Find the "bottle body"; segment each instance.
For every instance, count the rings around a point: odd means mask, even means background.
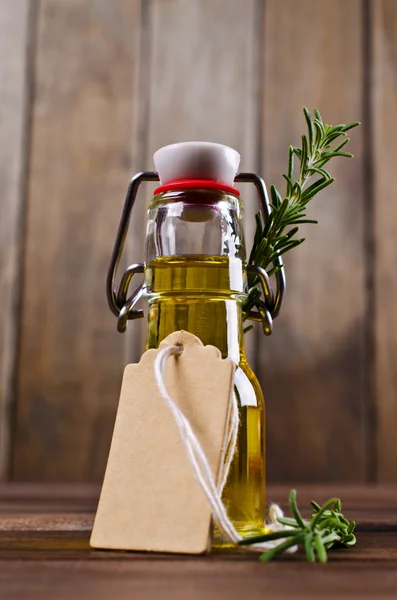
[[[242,230],[242,206],[237,198],[218,192],[191,192],[165,195],[153,198],[149,210],[144,295],[149,303],[147,348],[156,348],[162,340],[174,331],[185,330],[199,337],[203,344],[217,346],[223,357],[230,357],[237,364],[234,382],[240,420],[236,451],[223,493],[223,501],[229,516],[237,530],[245,535],[262,532],[265,516],[265,450],[264,429],[265,411],[261,388],[245,357],[243,336],[242,303],[246,293],[245,254]]]

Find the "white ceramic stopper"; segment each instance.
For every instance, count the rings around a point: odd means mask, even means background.
[[[205,142],[183,142],[162,147],[156,151],[153,157],[154,163],[162,185],[174,181],[188,179],[202,179],[218,181],[232,186],[240,163],[240,154],[231,147],[217,143]]]

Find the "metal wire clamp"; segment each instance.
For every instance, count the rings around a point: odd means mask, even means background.
[[[141,172],[134,176],[130,181],[118,230],[116,237],[106,278],[106,286],[107,298],[110,309],[118,318],[117,328],[119,332],[125,332],[128,320],[141,318],[145,315],[142,309],[135,309],[136,304],[142,296],[143,284],[141,284],[128,296],[129,286],[134,275],[143,273],[145,267],[143,263],[134,264],[128,267],[123,275],[118,290],[116,284],[117,269],[121,258],[133,208],[139,187],[142,182],[157,182],[159,178],[157,172]],[[257,266],[249,265],[247,269],[248,274],[254,275],[261,286],[263,297],[259,303],[258,310],[249,310],[247,314],[248,319],[262,322],[265,335],[271,335],[273,321],[278,315],[282,306],[286,288],[285,272],[281,257],[277,257],[273,263],[273,267],[277,269],[276,276],[276,291],[274,295],[269,277],[265,270]],[[253,183],[256,187],[265,221],[269,216],[271,211],[265,184],[262,178],[253,173],[239,173],[235,179],[236,183]]]

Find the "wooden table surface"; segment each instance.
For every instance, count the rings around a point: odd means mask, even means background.
[[[259,563],[256,555],[244,552],[215,552],[208,556],[194,557],[90,550],[88,543],[99,491],[98,486],[90,485],[12,484],[0,485],[0,599],[76,600],[138,598],[144,600],[159,598],[163,600],[236,599],[339,598],[397,599],[397,487],[298,486],[299,506],[307,506],[311,497],[320,502],[335,494],[342,498],[346,516],[357,521],[357,545],[354,549],[330,551],[327,565],[308,564],[302,553],[284,557],[270,564]],[[289,490],[285,487],[269,487],[268,498],[284,506]]]

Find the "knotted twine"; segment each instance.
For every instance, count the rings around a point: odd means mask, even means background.
[[[165,383],[165,372],[167,359],[171,356],[180,356],[183,351],[182,345],[172,345],[159,350],[154,363],[155,379],[164,401],[173,416],[189,462],[211,508],[213,518],[221,533],[224,540],[235,545],[244,538],[238,533],[228,516],[221,498],[223,489],[225,485],[236,448],[239,424],[239,415],[236,395],[233,390],[231,396],[231,410],[228,428],[222,452],[220,482],[216,484],[206,456],[188,420],[167,391]],[[267,531],[279,531],[287,528],[277,520],[283,516],[283,512],[277,504],[271,504],[269,511],[270,522],[263,525]],[[284,540],[272,540],[248,546],[250,550],[262,551],[272,549]],[[297,549],[297,545],[287,550],[294,553]]]

